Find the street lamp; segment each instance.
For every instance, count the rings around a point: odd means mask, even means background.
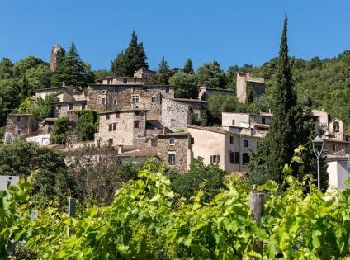
[[[324,144],[324,141],[318,136],[317,135],[313,141],[312,140],[313,150],[315,155],[317,159],[317,167],[318,185],[318,189],[320,189],[320,162],[319,164],[320,157],[324,150],[323,148]]]

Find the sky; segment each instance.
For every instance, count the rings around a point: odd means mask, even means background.
[[[194,67],[198,68],[201,64],[217,60],[225,70],[231,65],[251,64],[259,66],[278,54],[280,36],[284,15],[288,15],[288,38],[290,55],[307,59],[317,56],[324,58],[333,57],[350,48],[350,0],[344,0],[231,0],[97,0],[25,0],[0,0],[0,57],[7,57],[15,62],[29,55],[35,55],[49,62],[51,46],[57,43],[67,48],[74,42],[82,59],[91,64],[93,69],[109,69],[111,60],[115,58],[116,54],[127,47],[133,30],[137,33],[139,40],[143,42],[151,69],[156,69],[163,55],[171,67],[182,67],[187,58],[192,58]]]

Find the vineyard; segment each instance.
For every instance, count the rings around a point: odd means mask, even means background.
[[[232,176],[227,179],[226,188],[208,203],[202,201],[203,190],[189,200],[180,197],[172,191],[169,179],[162,172],[162,168],[149,162],[139,174],[139,179],[127,182],[118,191],[111,205],[102,207],[92,206],[84,208],[78,206],[75,217],[70,217],[63,208],[53,202],[45,208],[36,209],[36,218],[31,217],[32,202],[28,192],[31,184],[23,179],[17,186],[11,187],[8,194],[2,193],[0,203],[0,259],[5,258],[16,243],[15,255],[19,258],[36,259],[54,258],[59,259],[166,259],[186,258],[203,259],[281,258],[294,259],[335,259],[350,257],[350,189],[345,190],[334,196],[320,192],[306,179],[301,182],[290,175],[290,168],[285,167],[284,171],[286,178],[282,188],[272,181],[256,189],[265,191],[265,204],[264,213],[260,221],[255,221],[249,206],[249,196],[251,189],[246,182]],[[256,245],[263,243],[262,249]]]

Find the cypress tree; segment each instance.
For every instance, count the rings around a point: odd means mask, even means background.
[[[295,150],[299,145],[303,145],[305,149],[301,156],[303,160],[303,164],[293,163],[292,165],[293,175],[299,178],[311,173],[316,180],[317,176],[315,169],[316,169],[316,159],[313,153],[311,140],[315,137],[315,122],[310,107],[298,104],[296,94],[294,90],[294,83],[292,79],[292,72],[290,59],[288,55],[287,34],[287,19],[285,16],[281,40],[281,42],[277,67],[276,86],[273,95],[273,115],[271,127],[267,135],[259,144],[256,154],[253,154],[253,158],[249,165],[250,171],[248,181],[253,184],[261,184],[270,179],[282,183],[284,179],[282,171],[285,163],[290,163]],[[322,157],[321,164],[321,181],[322,189],[325,190],[328,185],[328,180],[325,161]]]
[[[173,74],[169,67],[167,62],[163,56],[158,66],[157,74],[154,76],[153,81],[154,84],[165,85],[169,84],[169,79],[172,75]]]
[[[135,71],[141,68],[147,68],[148,70],[148,65],[146,61],[147,57],[145,53],[143,43],[138,43],[138,39],[135,31],[133,31],[130,42],[128,48],[124,51],[120,52],[116,57],[111,63],[111,72],[116,76],[133,76]]]
[[[277,70],[277,83],[273,95],[274,104],[273,107],[273,115],[271,127],[268,133],[259,145],[257,152],[254,156],[252,161],[250,164],[250,179],[255,183],[262,183],[269,179],[275,180],[279,182],[283,181],[282,170],[285,163],[289,163],[293,155],[295,146],[295,136],[294,136],[296,128],[293,113],[294,109],[296,106],[296,95],[294,91],[294,85],[292,80],[291,65],[288,55],[287,36],[287,19],[285,16],[281,40]]]
[[[194,73],[192,61],[190,58],[188,58],[184,66],[183,71],[185,73],[191,74]]]

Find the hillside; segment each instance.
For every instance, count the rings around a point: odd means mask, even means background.
[[[304,102],[312,102],[312,106],[317,109],[323,109],[331,114],[332,116],[343,120],[348,129],[350,128],[350,71],[350,51],[344,51],[343,53],[334,58],[320,59],[318,57],[308,60],[293,58],[293,75],[295,82],[299,101]],[[249,69],[254,75],[264,77],[267,83],[267,92],[269,92],[273,86],[274,82],[276,64],[277,60],[276,59],[272,59],[260,67]]]

